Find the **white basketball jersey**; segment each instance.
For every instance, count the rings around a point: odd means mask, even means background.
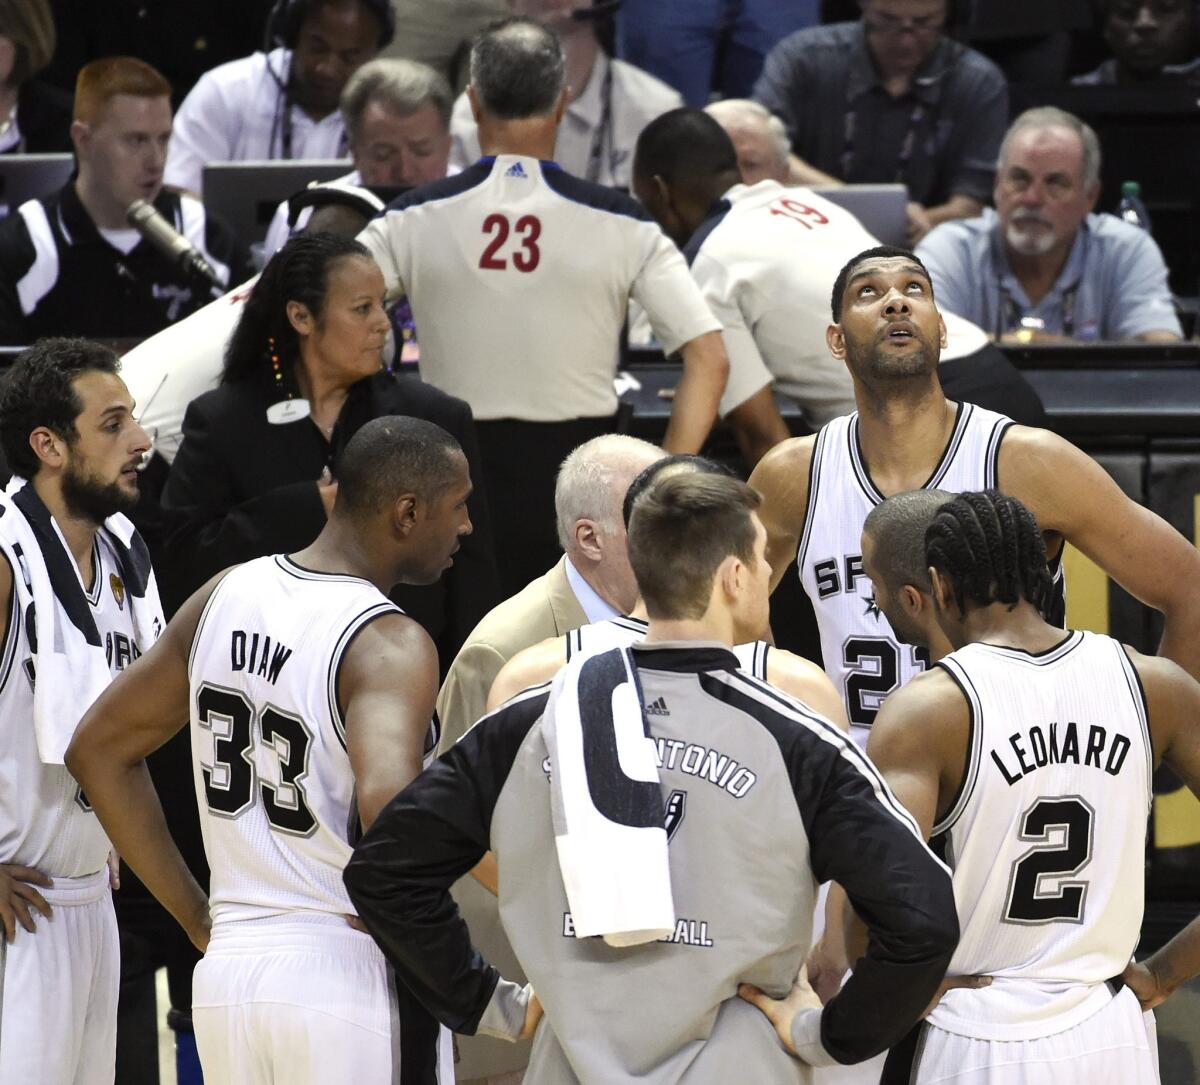
[[[615,648],[628,647],[644,638],[648,629],[648,622],[627,615],[587,624],[569,632],[564,636],[567,662],[579,654],[590,656]],[[771,646],[763,641],[754,641],[734,646],[732,650],[738,659],[740,669],[760,680],[767,681],[767,656]]]
[[[28,625],[30,616],[20,602],[31,598],[19,563],[14,569],[13,603],[9,616],[9,632],[0,657],[0,854],[5,862],[33,867],[56,878],[80,877],[102,869],[112,845],[78,785],[64,765],[42,763],[34,730],[34,670]],[[114,677],[142,653],[136,642],[131,610],[117,558],[102,532],[94,544],[95,577],[90,592],[85,593]]]
[[[820,633],[824,669],[844,697],[853,739],[865,749],[869,729],[884,698],[927,666],[928,652],[897,640],[886,617],[875,607],[872,587],[862,568],[861,534],[867,514],[885,499],[870,478],[859,443],[856,413],[835,419],[818,432],[812,457],[808,505],[797,556],[801,582],[813,605]],[[980,491],[996,485],[996,463],[1002,436],[1012,422],[1007,417],[961,402],[955,425],[942,457],[922,488],[958,492]]]
[[[193,767],[205,849],[211,869],[210,902],[214,924],[301,911],[354,913],[342,880],[357,824],[354,783],[336,691],[341,658],[356,634],[375,617],[400,612],[374,585],[353,576],[311,572],[281,554],[250,561],[227,574],[211,595],[198,624],[189,662]],[[436,749],[435,725],[425,750]]]
[[[1140,681],[1121,644],[1104,635],[1075,631],[1054,649],[1038,654],[976,642],[939,662],[961,687],[970,709],[971,735],[963,784],[949,812],[933,831],[945,834],[946,858],[952,869],[961,936],[948,974],[984,974],[994,977],[990,989],[950,991],[929,1017],[936,1026],[955,1033],[995,1040],[1026,1039],[1069,1029],[1112,997],[1105,981],[1122,973],[1137,944],[1143,912],[1146,829],[1152,794],[1153,751]]]

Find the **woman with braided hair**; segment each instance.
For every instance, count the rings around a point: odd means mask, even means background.
[[[1158,1085],[1155,1052],[1142,1013],[1200,970],[1200,920],[1145,962],[1131,963],[1143,914],[1145,829],[1154,768],[1164,760],[1200,795],[1200,739],[1193,722],[1200,710],[1200,684],[1170,659],[1143,656],[1105,635],[1060,629],[1040,612],[1052,592],[1041,528],[1023,502],[994,490],[963,493],[937,507],[924,534],[933,613],[952,651],[883,702],[870,737],[868,755],[926,836],[940,835],[952,873],[961,937],[947,975],[990,977],[991,983],[950,989],[906,1042],[891,1051],[882,1082],[953,1082],[968,1085]],[[893,601],[906,587],[895,561],[875,561],[869,570],[879,598]],[[1109,981],[1120,974],[1128,985],[1116,993]]]

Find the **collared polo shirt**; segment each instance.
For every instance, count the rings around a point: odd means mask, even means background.
[[[924,238],[916,250],[930,272],[938,301],[997,336],[1019,328],[1024,317],[1041,319],[1045,331],[1085,340],[1123,340],[1154,330],[1182,334],[1167,282],[1167,269],[1159,249],[1148,233],[1109,214],[1089,214],[1079,229],[1066,263],[1051,290],[1038,304],[1033,306],[1009,264],[996,212],[989,208],[979,217],[940,224]]]
[[[347,140],[341,115],[337,109],[317,122],[296,104],[289,104],[285,92],[291,61],[291,50],[277,49],[268,54],[258,53],[221,65],[204,75],[187,95],[175,117],[164,177],[167,184],[200,193],[203,167],[210,162],[281,159],[337,159],[347,157]]]
[[[381,267],[389,294],[406,293],[420,334],[422,379],[470,404],[477,420],[511,419],[535,423],[613,416],[618,404],[613,382],[621,331],[630,299],[642,306],[667,354],[707,332],[720,330],[677,249],[637,202],[617,191],[573,177],[556,165],[527,156],[504,155],[484,158],[455,176],[422,186],[399,197],[359,235]]]
[[[587,180],[628,190],[631,186],[633,153],[638,136],[647,124],[661,114],[685,104],[678,92],[653,76],[626,62],[610,59],[602,53],[597,58],[583,93],[568,105],[558,131],[554,158],[567,172]],[[455,103],[451,124],[452,143],[451,162],[463,169],[481,156],[478,133],[465,92]]]
[[[882,86],[869,53],[862,23],[852,22],[805,29],[784,38],[769,54],[753,96],[785,122],[795,153],[815,167],[850,183],[905,183],[913,200],[935,206],[960,193],[986,202],[992,191],[995,164],[1008,120],[1008,90],[1003,74],[989,59],[957,42],[944,37],[917,73],[909,92],[895,99]]]

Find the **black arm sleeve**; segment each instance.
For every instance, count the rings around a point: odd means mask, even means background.
[[[163,507],[171,517],[172,531],[170,542],[193,583],[187,587],[192,591],[221,569],[259,556],[303,548],[314,540],[327,521],[315,480],[298,481],[281,485],[240,501],[234,475],[243,466],[231,460],[222,418],[210,415],[195,401],[187,409],[182,426],[183,438],[163,492]]]
[[[899,1041],[933,998],[958,943],[959,931],[950,875],[921,840],[914,822],[892,796],[874,767],[848,740],[839,737],[833,741],[796,743],[788,760],[794,788],[809,839],[813,872],[819,881],[838,881],[870,931],[867,955],[853,964],[853,974],[839,993],[826,1005],[821,1022],[821,1043],[832,1056],[845,1064],[864,1060]]]
[[[511,703],[479,725],[390,802],[360,841],[343,875],[355,908],[403,982],[433,1015],[455,1032],[473,1035],[499,981],[499,973],[478,954],[448,889],[476,865],[488,849],[492,813],[522,743],[545,707],[546,693]]]
[[[229,281],[224,284],[226,289],[231,289],[244,282],[253,275],[255,270],[250,259],[249,249],[224,220],[206,211],[205,220],[205,244],[209,252],[229,268]]]

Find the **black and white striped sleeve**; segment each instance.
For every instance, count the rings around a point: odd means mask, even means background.
[[[865,754],[833,727],[822,723],[803,730],[784,753],[809,842],[812,867],[817,880],[839,882],[870,931],[867,955],[853,963],[853,975],[821,1012],[810,1010],[808,1020],[797,1019],[792,1038],[807,1061],[818,1062],[822,1052],[841,1063],[860,1062],[897,1043],[917,1020],[936,993],[958,941],[959,932],[950,872],[929,850],[916,823],[895,798]]]
[[[359,842],[343,876],[355,908],[401,980],[433,1016],[455,1032],[473,1034],[479,1030],[515,1036],[523,1022],[523,997],[478,954],[448,889],[475,866],[489,849],[492,813],[520,748],[544,709],[549,687],[527,693],[482,720],[387,805]]]

